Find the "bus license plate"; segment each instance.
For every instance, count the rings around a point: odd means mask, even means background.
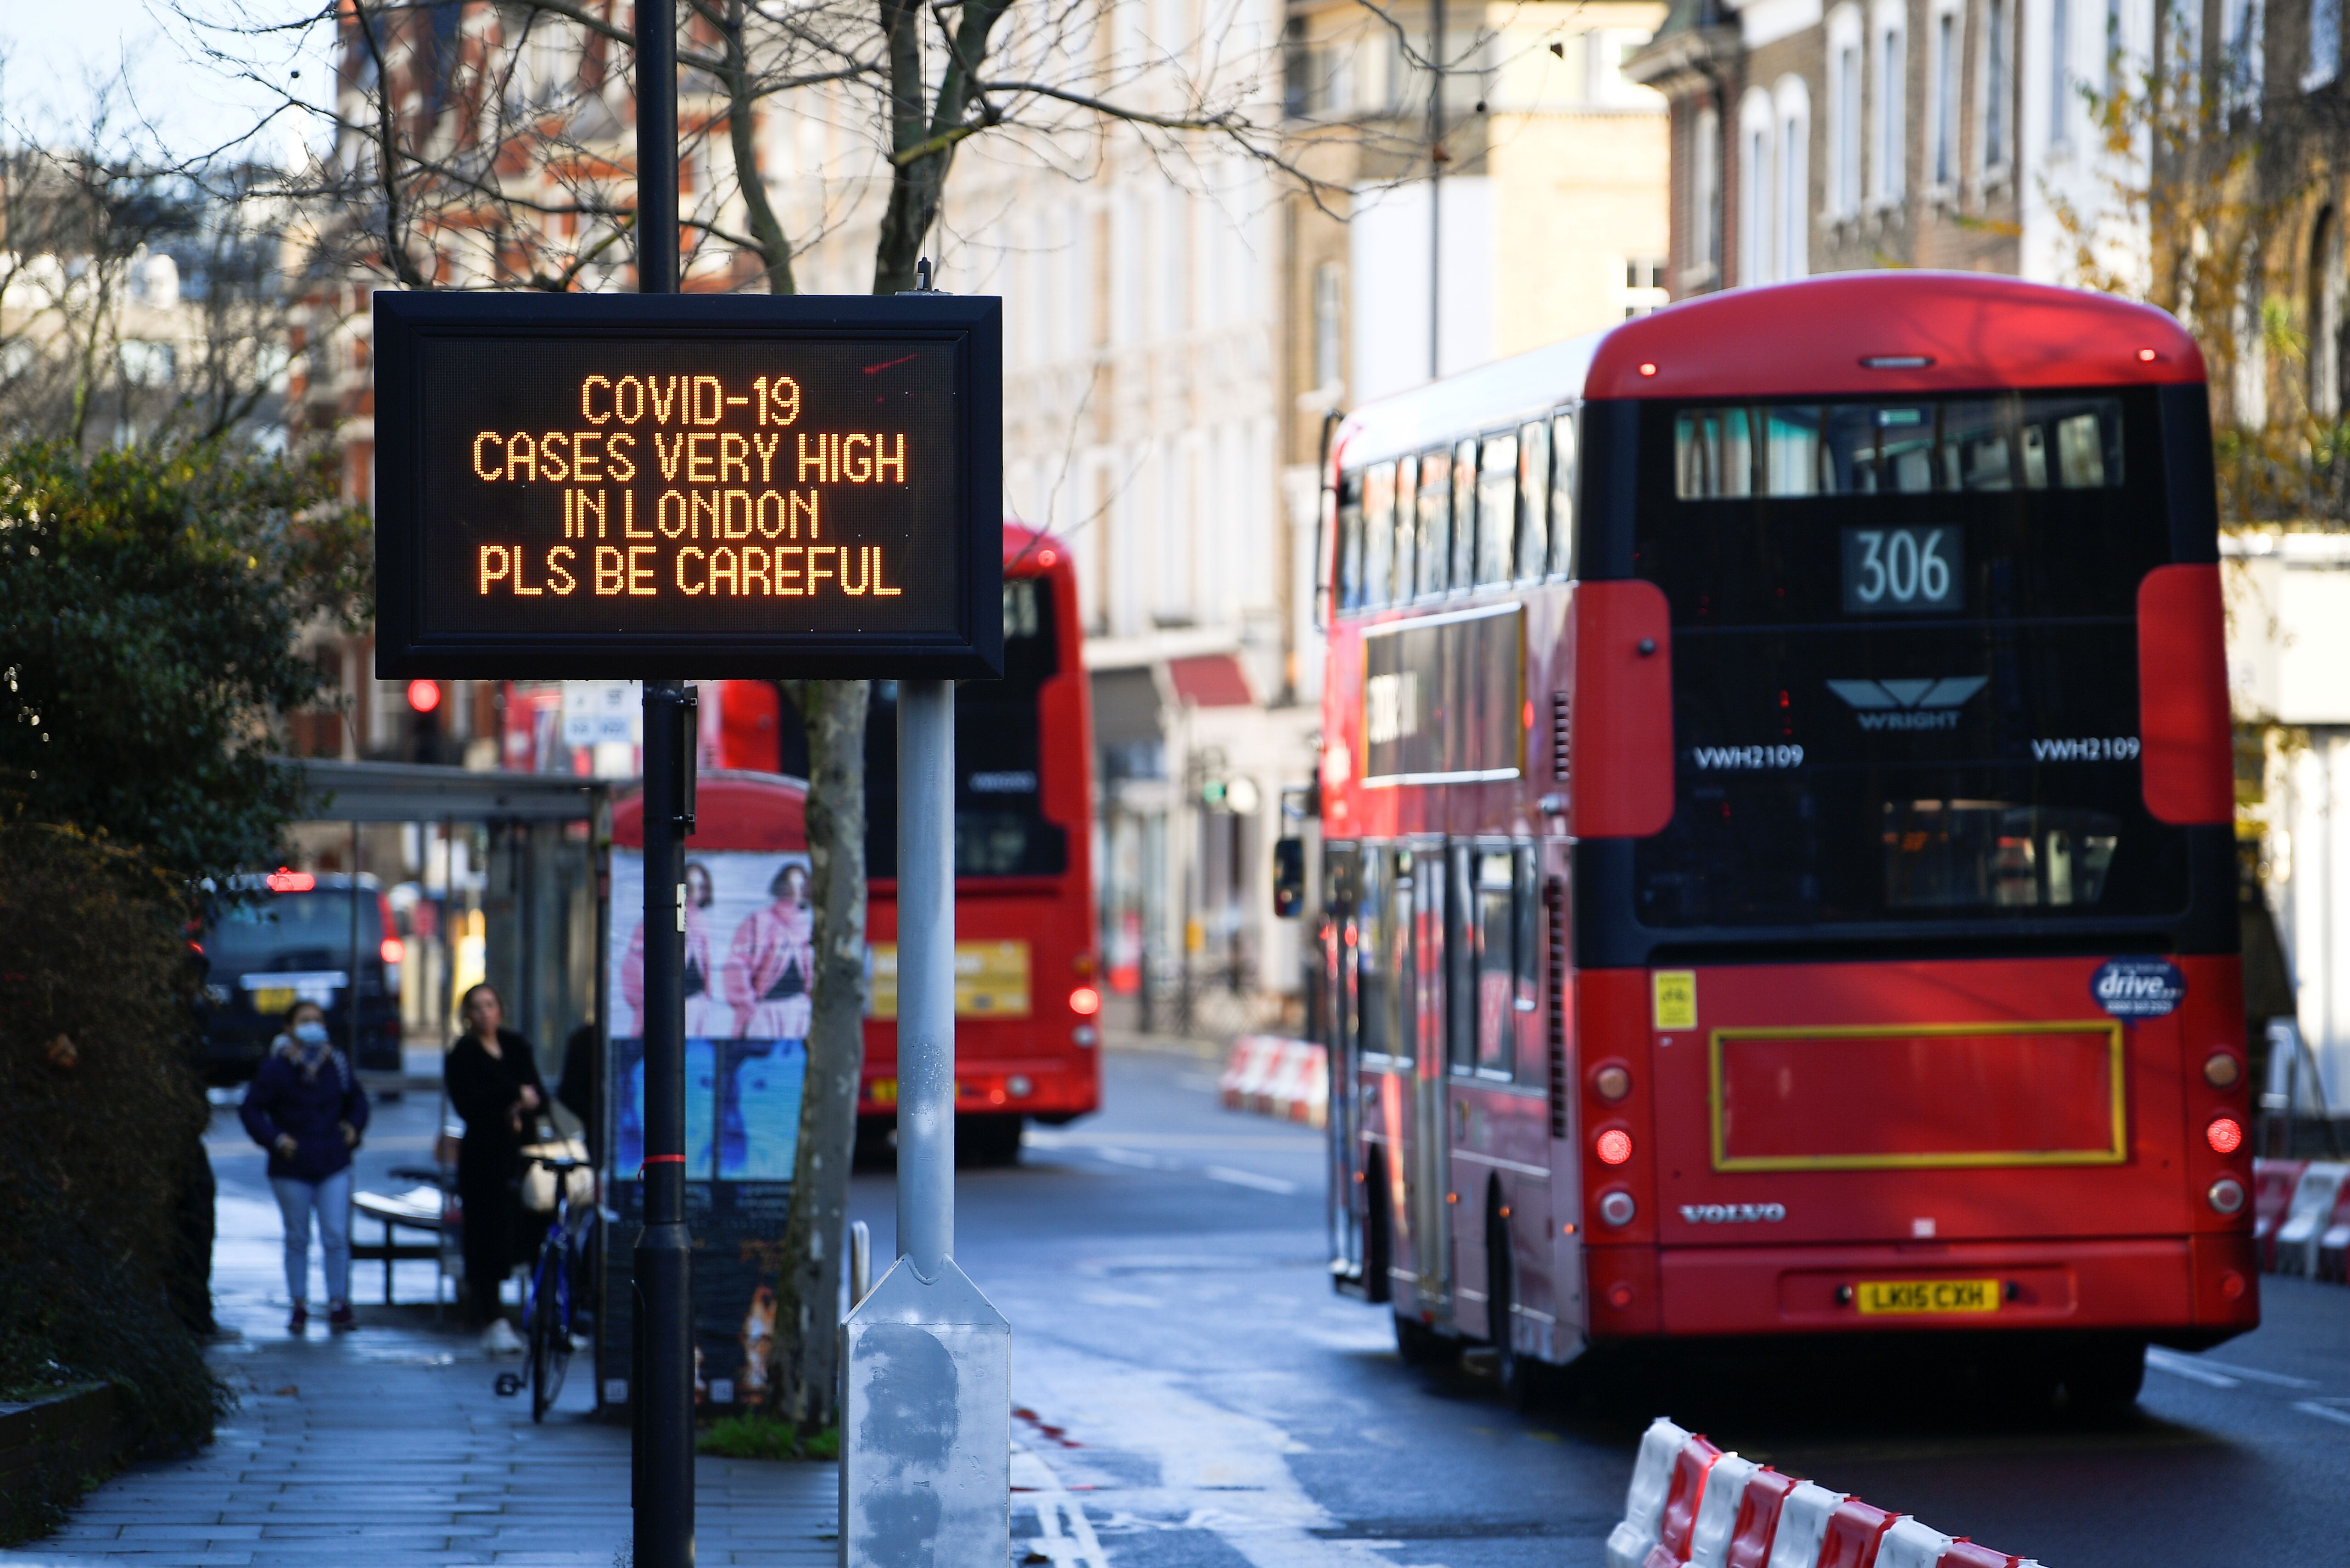
[[[1865,1314],[1900,1314],[1996,1312],[2002,1293],[1999,1280],[1918,1280],[1883,1282],[1863,1282],[1858,1284],[1856,1300],[1859,1312]]]

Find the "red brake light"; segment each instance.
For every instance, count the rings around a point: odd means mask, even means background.
[[[395,937],[385,937],[380,945],[380,960],[387,964],[398,964],[404,961],[404,946],[400,940]]]
[[[1079,986],[1072,991],[1069,999],[1069,1006],[1073,1012],[1082,1016],[1090,1016],[1100,1011],[1101,1000],[1098,991],[1089,986]]]
[[[407,699],[412,710],[420,713],[429,713],[437,709],[442,700],[442,691],[438,683],[430,680],[419,679],[410,681],[407,690]]]
[[[315,890],[317,878],[312,874],[294,871],[281,867],[277,872],[268,875],[265,880],[269,890],[276,893],[306,892]]]
[[[1629,1133],[1620,1128],[1610,1128],[1600,1133],[1595,1142],[1595,1153],[1602,1163],[1612,1167],[1620,1166],[1629,1161],[1633,1153],[1633,1142]]]
[[[1055,551],[1048,547],[1040,551],[1038,556],[1039,565],[1049,568],[1056,564],[1058,557]]]
[[[2243,1140],[2243,1131],[2241,1124],[2232,1117],[2220,1116],[2208,1125],[2206,1136],[2209,1145],[2216,1152],[2223,1155],[2231,1154],[2241,1147]]]

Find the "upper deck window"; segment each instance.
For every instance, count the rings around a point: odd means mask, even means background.
[[[1675,490],[1681,500],[2119,488],[2124,480],[2120,400],[2110,396],[2008,397],[1906,402],[1745,405],[1683,410],[1675,421]]]
[[[1475,584],[1480,587],[1505,584],[1512,578],[1517,519],[1518,439],[1513,432],[1484,438],[1480,452],[1476,490],[1477,521]]]
[[[1453,479],[1451,453],[1441,450],[1423,455],[1419,463],[1418,506],[1418,572],[1416,590],[1419,595],[1440,594],[1448,587],[1453,519],[1452,488]]]

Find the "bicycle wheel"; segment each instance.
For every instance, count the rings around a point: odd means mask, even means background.
[[[567,1253],[559,1236],[551,1235],[543,1247],[534,1285],[530,1340],[530,1375],[533,1420],[540,1423],[561,1392],[571,1355],[569,1272]]]

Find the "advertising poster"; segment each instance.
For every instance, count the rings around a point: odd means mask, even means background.
[[[712,1409],[755,1403],[764,1396],[773,1324],[775,1262],[788,1208],[806,1068],[813,967],[813,918],[806,853],[691,851],[686,858],[685,1012],[687,1209],[695,1245],[693,1270],[697,1404]],[[617,846],[612,855],[606,1014],[610,1021],[611,1191],[617,1214],[601,1368],[608,1404],[626,1397],[610,1380],[628,1376],[629,1293],[624,1260],[642,1222],[640,1169],[644,1154],[644,950],[642,855]]]

